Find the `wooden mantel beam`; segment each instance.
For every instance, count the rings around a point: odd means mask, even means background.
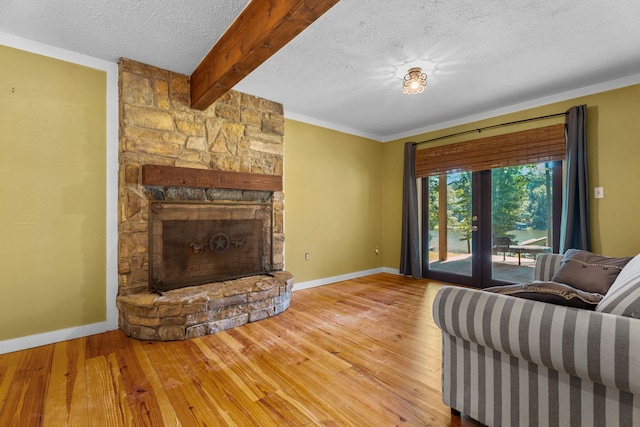
[[[306,28],[340,0],[252,0],[232,24],[191,75],[191,107],[204,110]]]
[[[142,184],[152,186],[204,188],[233,189],[243,190],[266,191],[274,192],[283,190],[282,176],[235,172],[210,170],[148,164],[142,166]]]

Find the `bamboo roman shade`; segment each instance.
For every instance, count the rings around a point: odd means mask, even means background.
[[[462,171],[476,171],[550,161],[564,160],[566,147],[564,124],[557,124],[544,127],[483,138],[459,143],[424,149],[416,151],[416,177],[421,178],[429,176]]]

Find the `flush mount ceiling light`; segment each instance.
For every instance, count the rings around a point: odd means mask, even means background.
[[[427,78],[426,74],[422,72],[421,68],[415,67],[408,70],[408,73],[404,77],[402,85],[402,89],[403,93],[408,94],[413,94],[422,93],[427,83]]]

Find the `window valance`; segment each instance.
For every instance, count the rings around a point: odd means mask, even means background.
[[[564,160],[566,148],[564,124],[557,124],[548,126],[478,139],[464,142],[416,150],[416,174],[418,178],[460,171],[476,171],[550,161]]]

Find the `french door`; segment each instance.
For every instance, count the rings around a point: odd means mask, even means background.
[[[422,182],[423,277],[477,287],[485,287],[503,284],[531,281],[533,277],[533,265],[537,256],[541,253],[556,251],[559,245],[559,232],[561,200],[561,162],[557,161],[473,172],[458,172],[424,178]]]

